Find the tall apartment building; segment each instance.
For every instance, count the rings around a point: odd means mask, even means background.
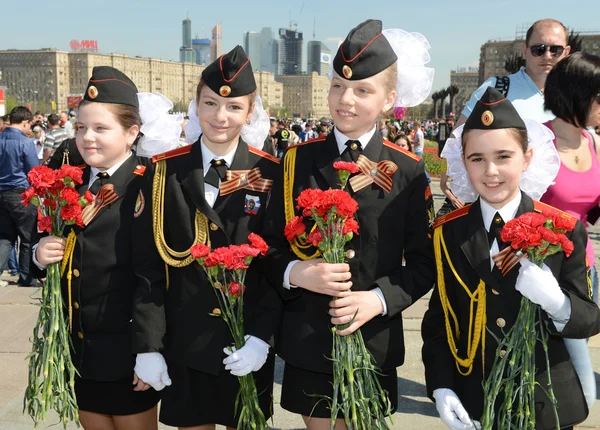
[[[196,63],[196,53],[192,46],[192,24],[191,19],[187,18],[182,21],[182,45],[180,48],[180,53],[179,58],[180,62],[185,63]]]
[[[327,76],[320,76],[316,71],[306,75],[276,75],[275,80],[283,84],[283,106],[289,109],[292,116],[297,116],[316,118],[330,115],[327,98],[330,84]]]
[[[207,66],[210,62],[210,49],[211,39],[192,39],[192,48],[194,49],[196,57],[196,64],[203,65]]]
[[[221,25],[219,22],[212,30],[211,35],[212,33],[212,38],[210,46],[210,62],[214,61],[222,55],[222,45],[221,47],[222,39],[222,32]]]
[[[281,28],[279,30],[279,60],[280,68],[278,74],[283,75],[298,75],[302,73],[302,56],[303,34],[297,31]]]
[[[278,74],[279,64],[279,43],[277,39],[275,39],[273,31],[270,27],[263,27],[260,34],[261,44],[261,57],[260,70],[273,73],[274,74]]]
[[[261,70],[261,66],[262,62],[261,57],[261,34],[257,32],[253,31],[248,31],[243,33],[243,44],[242,46],[246,54],[251,61],[252,66],[254,70]]]
[[[331,52],[326,45],[319,41],[309,41],[307,48],[307,73],[316,72],[322,76],[327,76],[329,72],[330,64],[332,60]]]
[[[455,85],[460,89],[454,100],[454,106],[456,117],[460,116],[459,114],[470,97],[473,92],[479,87],[479,71],[477,67],[458,67],[457,69],[450,72],[450,85]]]
[[[54,101],[58,110],[67,110],[67,96],[72,94],[83,95],[93,67],[106,65],[117,68],[131,78],[141,92],[160,92],[174,103],[182,103],[186,107],[194,97],[197,84],[204,67],[193,63],[172,62],[153,58],[131,57],[119,54],[107,54],[83,52],[65,52],[54,49],[43,49],[39,50],[0,50],[0,86],[6,87],[6,95],[15,97],[20,104],[42,105],[49,106]],[[273,73],[255,73],[261,96],[267,106],[281,107],[283,102],[283,85],[275,81]]]

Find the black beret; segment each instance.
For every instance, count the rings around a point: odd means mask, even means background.
[[[503,96],[500,92],[493,87],[488,87],[485,92],[475,106],[471,114],[465,123],[464,130],[475,129],[487,130],[513,128],[526,130],[526,125],[510,101]]]
[[[247,95],[255,91],[257,87],[249,58],[246,55],[241,46],[237,45],[234,49],[218,58],[218,59],[206,67],[202,73],[202,80],[211,90],[223,97],[237,97]]]
[[[351,30],[346,38],[340,46],[333,60],[333,68],[339,76],[349,80],[359,80],[367,78],[377,74],[388,68],[397,61],[397,57],[386,37],[382,33],[382,22],[379,20],[373,20],[369,19]]]
[[[98,66],[93,68],[92,75],[89,81],[84,96],[84,100],[92,102],[123,104],[133,106],[139,109],[139,104],[137,96],[138,90],[135,84],[124,74],[120,71],[110,66]]]

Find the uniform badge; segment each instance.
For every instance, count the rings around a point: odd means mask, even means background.
[[[261,206],[260,197],[247,194],[246,193],[245,202],[245,206],[244,211],[249,214],[256,215]]]
[[[219,90],[219,94],[223,97],[228,97],[231,93],[232,92],[231,88],[227,85],[222,85]]]
[[[487,111],[483,112],[481,119],[483,125],[488,126],[492,125],[494,121],[494,117],[493,113],[489,110],[485,110]]]
[[[343,74],[346,79],[351,79],[353,73],[351,68],[349,66],[345,65],[342,68],[342,70]]]
[[[88,88],[88,96],[92,99],[93,99],[97,98],[98,94],[99,93],[97,88],[93,85]]]
[[[134,208],[134,217],[137,218],[143,212],[145,205],[145,199],[143,194],[141,190],[140,190],[138,194]]]

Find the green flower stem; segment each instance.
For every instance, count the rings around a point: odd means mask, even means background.
[[[541,343],[546,357],[546,368],[550,370],[547,348],[547,344],[549,335],[542,321],[541,309],[523,296],[516,322],[502,339],[497,339],[498,345],[491,373],[484,382],[484,409],[481,421],[483,430],[491,430],[494,425],[496,413],[495,408],[500,391],[503,391],[503,400],[498,411],[497,430],[508,430],[512,429],[527,430],[535,430],[535,404],[536,370],[535,352],[538,339]],[[556,401],[549,374],[548,388],[547,392],[553,407],[558,429],[559,425]],[[528,256],[531,261],[541,267],[543,260],[532,253]],[[501,358],[501,350],[504,354]]]
[[[216,276],[202,265],[215,292],[221,313],[220,316],[226,323],[232,336],[234,345],[237,351],[245,345],[243,309],[243,301],[244,293],[237,296],[228,295],[227,289],[230,282],[238,282],[242,289],[245,281],[246,270],[231,271],[219,266]],[[240,386],[235,404],[235,411],[239,413],[237,429],[242,430],[252,429],[263,430],[269,428],[258,400],[258,394],[253,374],[251,373],[237,378]],[[216,284],[221,286],[215,289]]]
[[[46,420],[48,412],[52,409],[56,411],[61,422],[66,429],[67,422],[74,421],[78,424],[79,417],[74,388],[74,380],[76,371],[72,361],[67,317],[63,313],[64,305],[61,295],[61,284],[59,263],[48,265],[46,285],[42,290],[42,296],[40,300],[40,309],[36,326],[33,331],[32,342],[32,351],[28,357],[29,361],[28,382],[24,398],[24,410],[33,418],[36,428],[39,423]]]

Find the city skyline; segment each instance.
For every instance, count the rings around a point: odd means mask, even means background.
[[[478,65],[480,46],[490,39],[514,37],[517,28],[549,16],[560,20],[568,27],[580,32],[600,29],[593,14],[582,14],[564,7],[564,3],[556,0],[521,2],[514,0],[501,0],[487,4],[474,0],[457,0],[450,8],[446,2],[431,0],[425,4],[401,4],[389,0],[380,0],[375,8],[353,8],[342,2],[324,3],[313,0],[295,3],[285,8],[262,1],[250,3],[232,0],[226,10],[219,9],[218,5],[189,3],[178,7],[155,0],[124,2],[109,0],[100,8],[84,3],[75,8],[56,8],[50,4],[41,3],[28,11],[26,20],[8,18],[22,16],[15,3],[8,4],[3,10],[6,19],[3,25],[4,38],[0,43],[0,49],[29,49],[52,48],[68,51],[70,40],[97,40],[99,52],[156,58],[177,62],[182,39],[181,26],[182,20],[189,17],[193,24],[191,33],[194,38],[210,38],[210,30],[219,22],[222,26],[222,52],[227,52],[236,45],[243,45],[243,33],[249,31],[260,32],[263,27],[271,27],[276,35],[279,29],[297,25],[298,31],[304,33],[302,70],[306,70],[307,42],[311,40],[322,41],[334,55],[339,43],[351,28],[367,18],[382,19],[384,28],[398,28],[423,34],[430,41],[432,61],[428,65],[436,70],[433,91],[449,85],[451,69]],[[595,10],[596,4],[589,0],[581,0],[579,10]],[[518,6],[518,13],[512,10]]]

